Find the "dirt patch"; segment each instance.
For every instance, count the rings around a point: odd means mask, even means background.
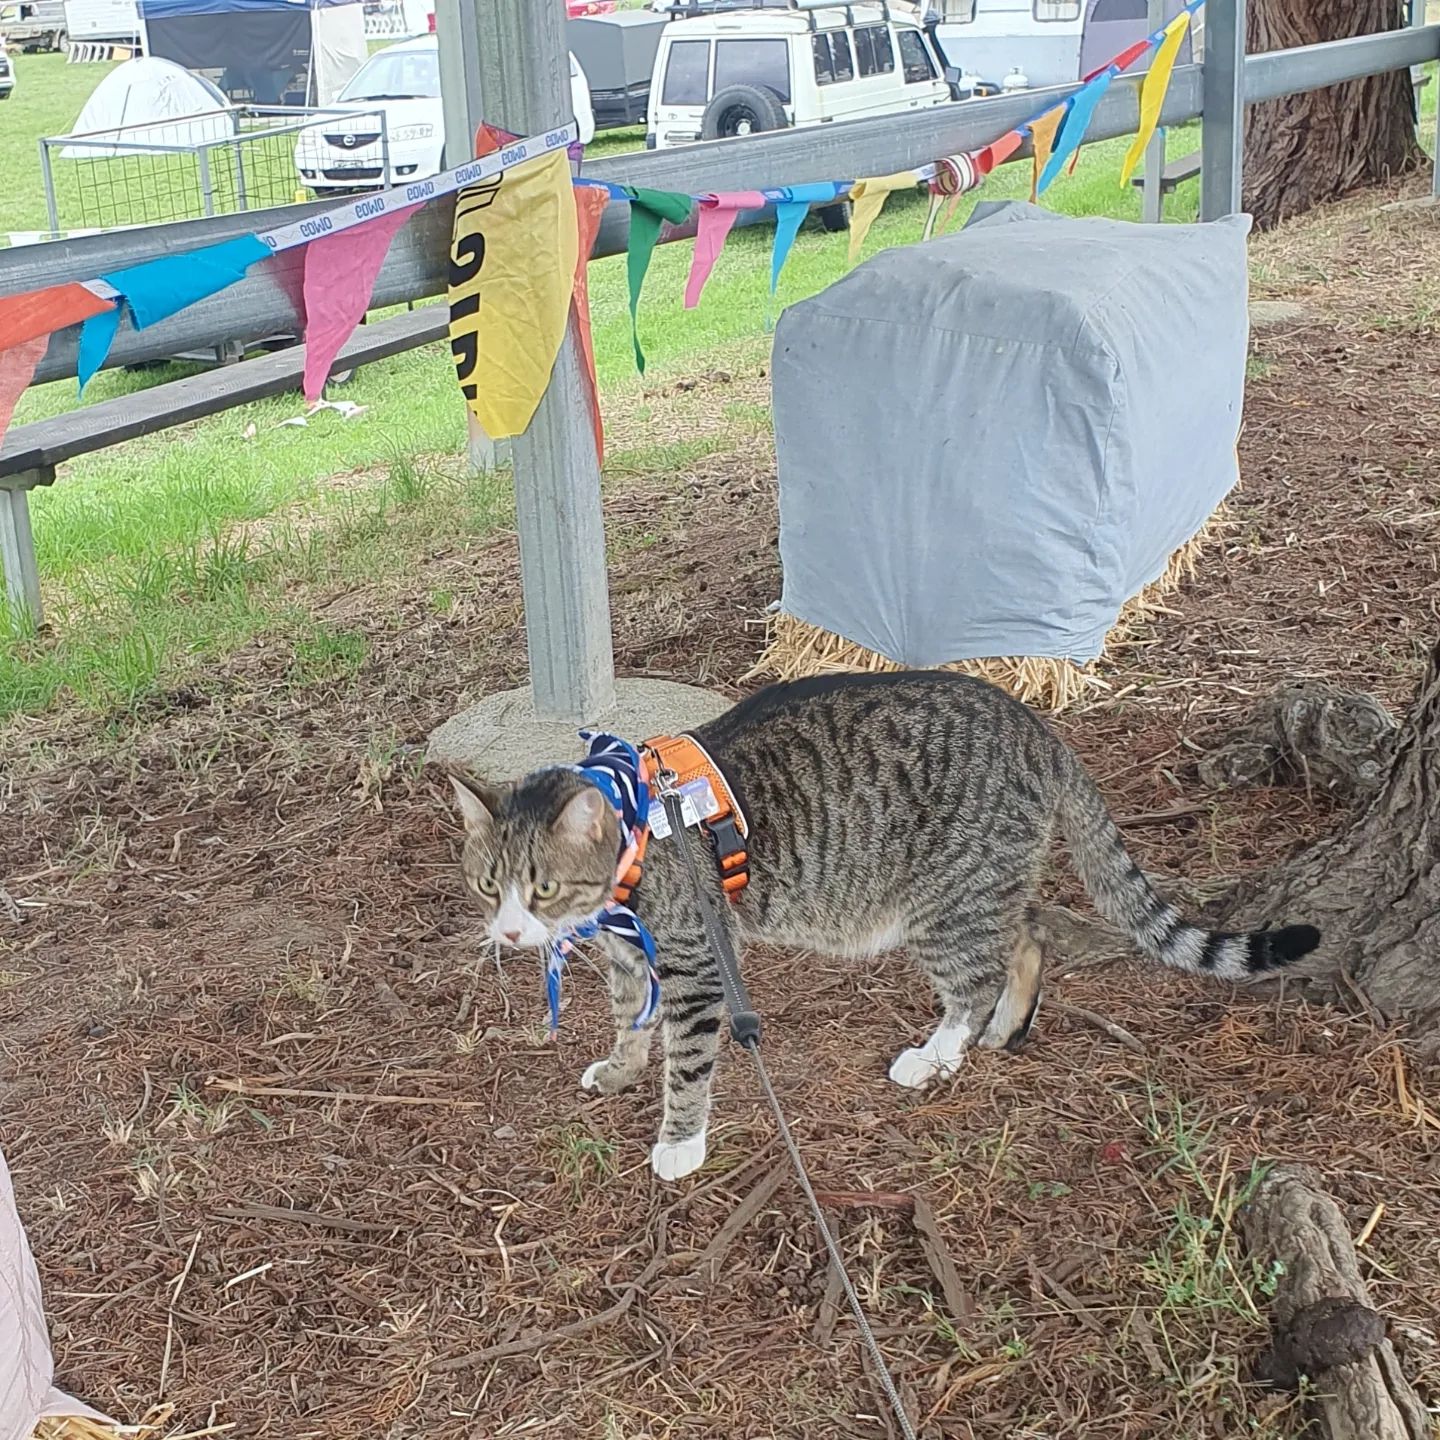
[[[455,873],[455,825],[413,754],[431,728],[477,693],[524,680],[523,626],[513,536],[437,549],[385,588],[328,597],[368,639],[364,665],[344,683],[295,685],[288,654],[260,643],[119,726],[62,716],[8,730],[0,859],[0,1011],[5,1041],[0,1132],[46,1285],[62,1383],[114,1412],[136,1417],[164,1393],[177,1424],[294,1440],[389,1436],[884,1437],[877,1392],[850,1324],[825,1310],[823,1261],[749,1072],[732,1053],[721,1070],[710,1168],[689,1188],[657,1188],[645,1163],[658,1109],[653,1085],[612,1102],[582,1096],[575,1080],[607,1044],[600,981],[577,966],[559,1044],[544,1040],[542,991],[528,966],[483,963]],[[926,1029],[930,1001],[907,970],[759,953],[748,964],[775,1079],[823,1190],[921,1193],[970,1306],[958,1316],[909,1217],[882,1206],[839,1209],[841,1236],[888,1355],[927,1437],[1296,1436],[1295,1413],[1253,1384],[1270,1276],[1247,1267],[1230,1234],[1255,1163],[1276,1156],[1317,1166],[1357,1234],[1385,1206],[1361,1257],[1423,1394],[1440,1401],[1437,1149],[1440,1080],[1364,1019],[1204,988],[1124,965],[1054,970],[1036,1038],[1019,1056],[980,1055],[950,1087],[916,1099],[885,1083],[887,1059]],[[1209,795],[1195,781],[1195,754],[1282,679],[1324,677],[1402,704],[1440,617],[1440,421],[1422,356],[1435,340],[1412,295],[1438,221],[1428,213],[1345,210],[1323,218],[1308,246],[1291,231],[1257,244],[1257,263],[1330,265],[1323,288],[1292,284],[1310,318],[1257,339],[1233,524],[1189,585],[1111,660],[1108,697],[1063,721],[1149,866],[1195,885],[1262,866],[1335,821],[1330,801],[1299,788]],[[778,587],[773,452],[760,427],[738,445],[732,428],[766,393],[762,370],[736,368],[641,396],[613,434],[608,506],[617,657],[623,670],[740,690]],[[623,460],[627,447],[696,444],[663,483]],[[707,1256],[745,1196],[773,1184],[750,1223]],[[730,438],[707,454],[703,435],[724,424]],[[441,615],[427,601],[440,588],[458,597]]]

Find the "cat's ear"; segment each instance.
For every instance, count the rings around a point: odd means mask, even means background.
[[[570,842],[584,845],[597,844],[606,838],[608,822],[612,812],[609,803],[598,789],[587,784],[564,806],[553,827],[556,836]]]
[[[456,803],[467,833],[477,835],[488,833],[494,823],[494,815],[499,802],[498,791],[473,777],[450,770],[447,774],[452,786]]]

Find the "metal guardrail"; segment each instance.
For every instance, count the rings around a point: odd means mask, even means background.
[[[586,165],[586,175],[615,182],[686,191],[737,190],[892,172],[985,144],[1077,87],[1060,87],[881,117],[606,159]],[[1206,65],[1176,68],[1161,118],[1166,127],[1201,117],[1205,123],[1202,213],[1210,217],[1238,207],[1240,106],[1440,59],[1440,24],[1244,58],[1243,72],[1234,68],[1239,0],[1211,0]],[[0,252],[0,296],[55,284],[218,241],[325,210],[328,201],[309,205],[59,241]],[[130,364],[217,345],[217,337],[245,342],[301,328],[291,297],[304,254],[297,249],[255,269],[238,284],[141,333],[123,328],[111,352],[112,363]],[[397,234],[374,289],[376,308],[440,294],[445,287],[453,201],[428,204]],[[1128,76],[1110,87],[1087,133],[1096,140],[1126,135],[1138,128],[1138,80]],[[75,375],[75,339],[58,335],[36,373],[37,382]],[[623,253],[628,235],[628,207],[610,206],[594,256]]]

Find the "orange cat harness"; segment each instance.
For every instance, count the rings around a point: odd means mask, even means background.
[[[732,788],[718,765],[691,735],[655,736],[639,746],[644,778],[656,801],[663,790],[683,788],[695,780],[707,781],[716,806],[711,814],[702,818],[700,826],[712,845],[723,892],[732,902],[737,900],[750,879],[746,840],[749,826]],[[618,902],[629,907],[642,878],[644,857],[652,833],[648,821],[636,838],[629,860],[616,882],[614,894]]]

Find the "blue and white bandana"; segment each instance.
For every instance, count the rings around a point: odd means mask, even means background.
[[[650,798],[639,755],[634,746],[614,735],[582,730],[579,737],[591,747],[585,759],[571,768],[607,796],[616,816],[621,834],[616,881],[629,869],[649,814]],[[545,964],[546,988],[552,1034],[558,1031],[561,983],[565,963],[576,942],[592,938],[603,931],[615,935],[638,950],[645,959],[649,984],[647,1000],[631,1027],[638,1030],[650,1022],[658,1010],[660,995],[655,942],[652,935],[631,909],[613,899],[590,917],[572,925],[548,946]]]

